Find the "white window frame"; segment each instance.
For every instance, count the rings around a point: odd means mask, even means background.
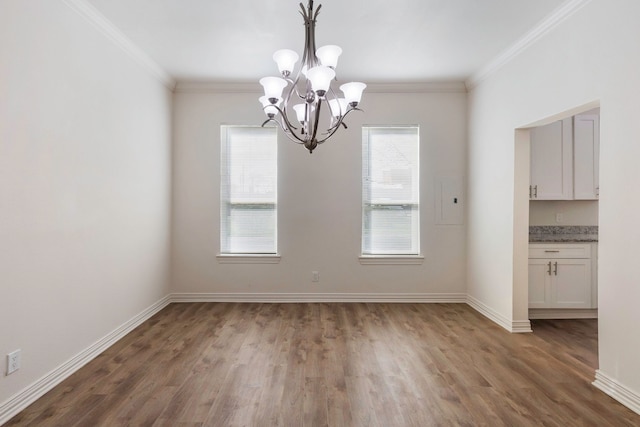
[[[420,264],[424,261],[420,251],[420,191],[419,187],[420,179],[420,133],[419,126],[415,125],[374,126],[370,125],[362,127],[362,231],[360,264]],[[383,133],[393,134],[395,129],[400,134],[411,134],[415,132],[415,157],[412,161],[411,176],[412,187],[409,196],[405,199],[373,199],[371,194],[374,176],[382,172],[373,170],[371,138],[375,137],[379,138]],[[372,243],[366,239],[371,239],[372,233],[366,228],[370,224],[371,212],[377,210],[382,211],[391,209],[408,210],[410,215],[411,227],[410,243],[411,247],[409,250],[377,250],[371,247]],[[396,183],[392,182],[392,185],[403,185],[400,182]]]
[[[273,127],[241,126],[221,125],[220,164],[220,252],[217,257],[218,261],[222,263],[276,263],[281,259],[277,252],[278,237],[277,224],[277,129]],[[243,130],[247,130],[246,135],[250,138],[252,133],[261,134],[260,138],[273,138],[272,143],[274,152],[270,153],[275,159],[274,170],[270,177],[272,181],[269,183],[271,190],[263,196],[258,196],[254,199],[232,194],[233,188],[231,181],[232,172],[230,168],[230,156],[232,156],[232,144],[236,141],[244,142],[250,144],[250,140],[241,141]],[[240,244],[231,240],[235,237],[231,235],[232,221],[231,209],[244,209],[246,214],[247,208],[252,208],[266,207],[273,211],[274,223],[269,225],[273,230],[273,248],[268,250],[259,250],[260,244],[252,248],[250,240]]]

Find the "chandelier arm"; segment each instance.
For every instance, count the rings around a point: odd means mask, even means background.
[[[330,131],[325,138],[323,138],[317,141],[318,144],[322,144],[323,143],[330,138],[336,133],[339,128],[339,124],[333,128],[334,129]],[[339,122],[342,123],[342,120]]]
[[[263,127],[268,123],[272,121],[276,122],[277,124],[277,121],[276,120],[272,118],[270,118],[266,119],[262,124],[261,127]]]
[[[295,133],[291,132],[291,130],[284,127],[282,123],[274,118],[268,118],[262,125],[263,128],[267,123],[272,122],[276,123],[283,131],[288,138],[289,139],[293,142],[300,145],[304,145],[305,141],[299,138]]]
[[[339,117],[336,118],[332,117],[329,128],[327,128],[325,132],[322,133],[322,135],[327,135],[332,134],[335,130],[335,129],[339,127],[341,123],[345,124],[339,120]]]
[[[288,128],[298,130],[298,128],[291,124],[287,115],[285,111],[276,105],[267,105],[261,108],[264,112],[267,108],[275,108],[285,120],[287,122],[287,126]],[[263,126],[272,121],[277,123],[280,124],[277,120],[272,117],[270,117],[262,123],[262,127]],[[282,125],[279,126],[283,128],[281,129],[287,131]],[[289,133],[291,131],[289,130],[288,130]]]
[[[301,1],[299,4],[299,5],[301,9],[301,12],[300,12],[303,17],[305,21],[308,20],[308,16],[305,7]]]
[[[334,123],[333,119],[332,122],[332,124],[326,131],[321,134],[324,135],[328,135],[332,133],[337,128],[342,124],[346,129],[346,125],[344,122],[340,122],[337,118]]]
[[[283,118],[286,123],[286,127],[290,132],[292,128],[294,130],[295,130],[299,129],[291,123],[288,118],[286,111],[277,106],[273,105],[273,107],[277,109],[280,113],[282,118]],[[284,128],[283,126],[283,130],[285,130]]]
[[[272,121],[276,123],[285,133],[285,134],[289,135],[289,139],[295,142],[303,145],[306,141],[298,137],[296,133],[292,130],[298,130],[298,128],[292,125],[287,116],[286,111],[274,105],[270,105],[275,108],[280,112],[281,116],[284,120],[285,124],[279,121],[272,117],[267,119],[261,126],[264,127],[268,122]]]
[[[286,111],[288,107],[288,105],[292,95],[292,89],[288,89],[286,97],[284,97],[282,110]]]
[[[293,80],[289,78],[284,79],[292,85],[292,87],[288,90],[288,94],[285,100],[285,107],[287,103],[287,102],[291,97],[294,92],[295,92],[296,96],[300,98],[301,99],[305,99],[305,96],[301,95],[299,91],[298,90],[298,82],[300,78],[300,72],[299,70],[295,80]]]
[[[341,105],[338,102],[338,106],[340,114],[339,116],[335,116],[332,108],[329,102],[329,108],[331,112],[332,120],[331,122],[332,124],[323,135],[329,135],[325,140],[331,136],[337,129],[341,124],[346,130],[348,127],[345,122],[339,119],[344,118],[346,114],[354,109],[361,111],[363,111],[355,107],[348,108],[343,114]],[[336,96],[332,88],[330,86],[330,90],[333,96]],[[333,117],[338,117],[334,123]]]
[[[289,132],[285,130],[285,135],[286,135],[288,139],[297,144],[301,145],[305,145],[306,143],[306,141],[301,139],[295,134],[291,132]]]
[[[294,91],[297,96],[301,99],[305,99],[305,96],[300,93],[298,89],[298,84],[300,80],[303,68],[305,61],[306,49],[303,54],[303,61],[301,62],[301,66],[297,71],[295,79],[293,79],[290,77],[285,77],[286,81],[291,84],[291,88],[288,91],[288,95],[285,100],[289,100]]]
[[[329,89],[327,93],[331,93],[332,99],[336,100],[337,104],[340,114],[341,117],[343,112],[341,106],[338,100],[339,99],[338,95],[334,91],[332,86],[329,86]],[[331,102],[327,102],[331,117],[335,117],[335,115],[333,109],[331,105]],[[328,97],[325,93],[325,97],[328,101]]]
[[[363,111],[361,109],[355,108],[351,108],[342,116],[340,118],[337,123],[326,137],[320,140],[318,140],[318,144],[320,144],[326,141],[327,140],[336,133],[336,132],[339,128],[341,124],[345,126],[346,129],[346,124],[343,123],[344,120],[349,113],[355,110],[359,111]]]

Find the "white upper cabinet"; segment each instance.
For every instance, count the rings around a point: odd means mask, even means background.
[[[599,191],[599,114],[584,114],[536,128],[531,129],[530,200],[597,200]]]
[[[574,199],[579,200],[593,200],[598,199],[599,185],[599,116],[595,114],[586,114],[574,116],[574,163],[573,167],[574,177]]]
[[[572,121],[571,118],[555,122],[548,125],[535,128],[531,130],[531,141],[530,198],[536,200],[567,200],[572,198],[572,183],[573,179],[572,172],[573,155],[572,150]]]

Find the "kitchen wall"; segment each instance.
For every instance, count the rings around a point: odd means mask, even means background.
[[[575,225],[594,226],[598,226],[598,201],[588,200],[577,200],[567,201],[559,200],[557,201],[530,201],[529,206],[529,225],[540,226],[570,226]],[[557,214],[561,214],[560,221],[557,221]]]
[[[215,260],[219,250],[219,200],[220,124],[259,125],[265,117],[257,101],[260,85],[250,85],[249,93],[232,93],[226,88],[178,90],[174,99],[175,146],[174,150],[173,291],[179,293],[209,293],[228,294],[241,293],[332,294],[365,296],[378,293],[393,294],[463,295],[465,291],[465,225],[436,225],[436,182],[441,177],[463,178],[465,173],[466,145],[466,95],[464,87],[458,86],[452,91],[441,92],[446,85],[428,88],[422,93],[375,93],[371,89],[365,92],[362,103],[363,113],[353,112],[348,119],[349,130],[340,132],[310,154],[303,148],[289,141],[280,133],[278,153],[279,159],[278,243],[281,260],[279,264],[257,265],[220,264]],[[421,251],[424,256],[423,265],[361,265],[358,258],[361,246],[361,128],[363,124],[376,125],[414,124],[420,126],[421,146]],[[311,283],[312,271],[319,271],[321,282]]]
[[[633,328],[640,323],[637,253],[632,245],[640,239],[640,229],[637,225],[637,213],[640,208],[640,192],[629,191],[630,183],[640,182],[640,171],[637,160],[640,156],[640,123],[635,116],[640,109],[640,50],[636,47],[640,34],[637,18],[640,14],[640,2],[633,0],[592,0],[501,68],[474,86],[469,95],[469,120],[468,233],[468,293],[504,318],[519,321],[527,320],[526,299],[526,243],[527,212],[521,209],[527,204],[529,147],[526,133],[515,129],[541,125],[597,106],[601,106],[600,139],[600,169],[598,295],[599,317],[599,383],[610,385],[607,389],[621,399],[632,396],[627,402],[640,412],[640,338]]]
[[[3,0],[0,4],[0,228],[0,354],[2,362],[0,377],[0,421],[9,398],[38,381],[164,297],[168,292],[170,198],[171,92],[85,19],[61,1],[39,0]],[[21,348],[22,368],[5,377],[5,354]]]

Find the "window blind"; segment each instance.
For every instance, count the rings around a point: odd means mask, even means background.
[[[221,126],[221,179],[220,183],[221,233],[221,253],[238,254],[273,254],[277,252],[277,129],[272,127]]]
[[[419,194],[419,128],[415,126],[402,127],[363,127],[362,162],[362,192],[363,196],[362,211],[362,253],[366,255],[419,255],[419,221],[420,217]]]

